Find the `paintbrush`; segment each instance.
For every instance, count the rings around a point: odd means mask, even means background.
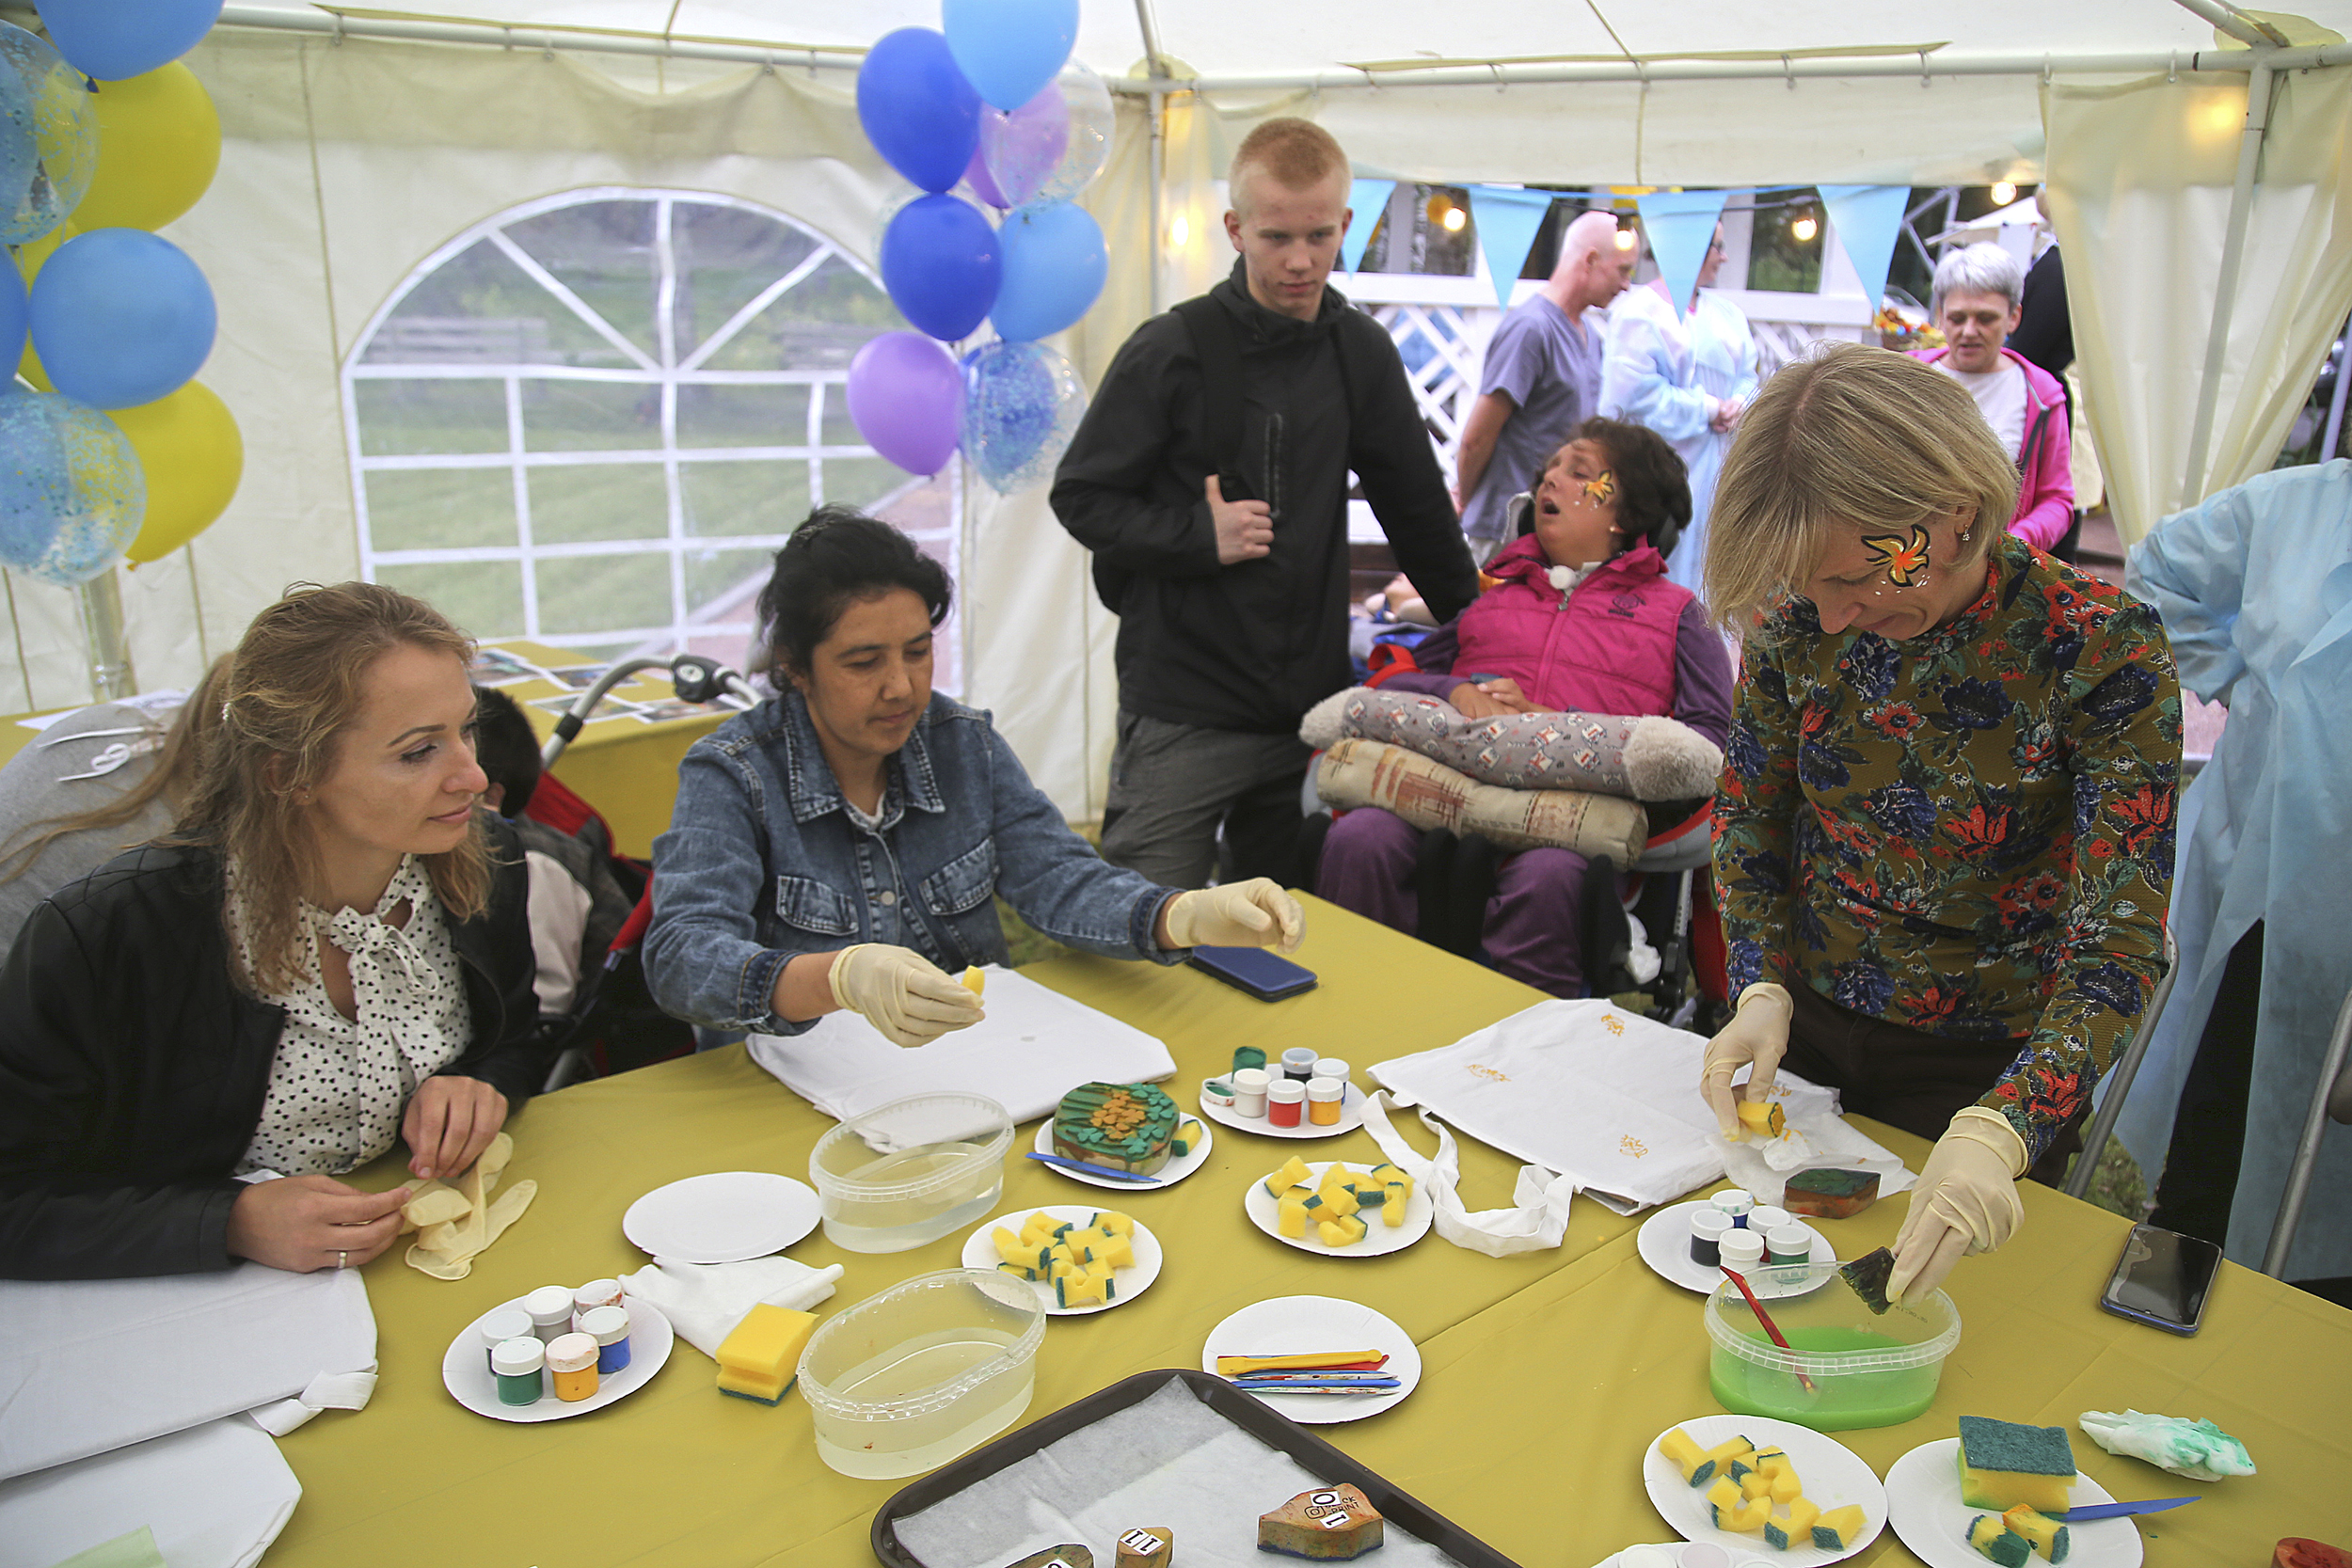
[[[1726,1266],[1721,1266],[1721,1270],[1736,1286],[1774,1344],[1785,1351],[1795,1354],[1792,1347],[1762,1307],[1740,1274]],[[1807,1394],[1818,1394],[1818,1387],[1803,1370],[1797,1370],[1796,1375],[1802,1387]]]

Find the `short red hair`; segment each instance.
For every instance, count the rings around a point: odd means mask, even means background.
[[[1336,174],[1344,178],[1349,170],[1347,156],[1330,133],[1305,119],[1279,118],[1262,122],[1249,132],[1235,152],[1229,173],[1229,186],[1237,194],[1247,169],[1261,168],[1284,187],[1295,190],[1307,189]]]

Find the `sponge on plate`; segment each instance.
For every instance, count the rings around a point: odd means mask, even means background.
[[[2046,1514],[2064,1514],[2076,1472],[2066,1433],[2059,1427],[2038,1427],[1963,1415],[1958,1419],[1961,1442],[1958,1456],[1962,1499],[1966,1506],[1998,1513],[2022,1504]]]
[[[778,1403],[796,1377],[798,1361],[818,1322],[816,1315],[757,1303],[719,1346],[717,1386],[722,1392],[772,1405]]]

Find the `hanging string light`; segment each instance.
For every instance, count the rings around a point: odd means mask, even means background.
[[[2006,207],[2016,199],[2017,188],[2013,182],[2003,181],[1993,184],[1990,189],[1991,199],[1996,207]]]
[[[1802,244],[1809,244],[1819,232],[1819,222],[1809,209],[1800,209],[1790,226],[1791,233],[1795,240]]]

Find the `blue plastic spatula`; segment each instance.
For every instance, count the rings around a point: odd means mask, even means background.
[[[2160,1512],[2202,1500],[2199,1495],[2172,1498],[2107,1503],[2073,1508],[2056,1517],[2064,1523],[2073,1524]]]

